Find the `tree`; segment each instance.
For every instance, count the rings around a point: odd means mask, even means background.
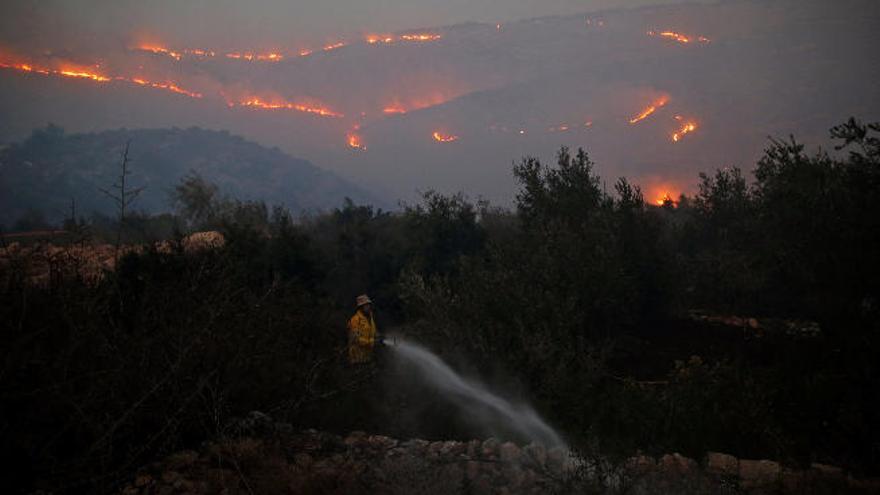
[[[121,155],[120,174],[116,182],[111,187],[114,191],[101,188],[99,190],[114,201],[118,212],[117,221],[117,229],[114,253],[114,258],[117,262],[119,258],[119,251],[126,219],[126,212],[129,206],[134,202],[145,187],[131,188],[127,183],[127,178],[130,173],[128,166],[129,162],[129,157],[130,141],[127,141]]]

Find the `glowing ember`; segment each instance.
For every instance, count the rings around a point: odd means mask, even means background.
[[[433,139],[438,142],[444,143],[457,141],[459,138],[458,136],[444,133],[440,131],[435,131],[432,135]]]
[[[67,68],[58,70],[38,67],[25,63],[16,63],[0,61],[0,68],[4,68],[55,76],[89,80],[101,83],[116,81],[124,82],[169,91],[194,98],[201,98],[202,94],[195,92],[186,90],[171,82],[152,82],[145,79],[135,77],[131,78],[120,76],[111,77],[92,72],[86,69],[74,68]]]
[[[676,132],[672,134],[672,142],[678,142],[687,134],[696,130],[697,128],[697,123],[690,121],[684,123],[680,129]]]
[[[303,49],[299,51],[299,56],[304,57],[312,54],[313,52],[312,50],[308,49]]]
[[[677,32],[669,31],[657,32],[652,30],[646,33],[650,36],[658,36],[673,40],[683,44],[687,44],[696,41],[703,43],[708,43],[712,40],[703,36],[699,36],[695,38],[687,36]]]
[[[331,44],[330,44],[323,47],[323,51],[330,51],[338,49],[343,47],[347,45],[347,43],[343,42],[339,42]]]
[[[368,35],[365,39],[366,42],[370,44],[376,44],[380,43],[385,44],[389,44],[394,43],[395,37],[391,35]]]
[[[239,106],[268,110],[289,110],[314,114],[327,117],[343,117],[343,114],[337,113],[327,108],[322,106],[301,104],[284,101],[279,101],[271,102],[263,100],[257,97],[253,97],[239,101]]]
[[[383,109],[383,113],[388,114],[404,114],[408,111],[404,108],[398,103],[396,103],[384,108]]]
[[[658,206],[662,206],[668,203],[675,205],[675,203],[671,196],[668,192],[663,192],[661,196],[656,199],[656,203]]]
[[[63,76],[67,77],[89,79],[99,82],[107,82],[111,80],[110,78],[97,74],[81,70],[61,70],[56,72]]]
[[[662,96],[653,102],[640,113],[636,116],[629,120],[629,124],[635,124],[645,119],[649,116],[653,114],[656,110],[664,106],[668,103],[668,96]]]
[[[437,34],[425,33],[413,33],[409,34],[400,35],[400,39],[406,41],[427,42],[432,41],[436,41],[442,39],[442,35]]]
[[[257,55],[257,60],[265,61],[276,62],[283,60],[285,58],[282,54],[274,52],[269,52],[271,53],[261,54]]]
[[[362,138],[359,134],[354,131],[348,133],[347,138],[348,142],[348,146],[354,149],[365,151],[367,149],[363,142]]]
[[[170,50],[160,45],[155,45],[145,44],[137,47],[138,50],[150,52],[156,54],[166,55],[175,59],[179,61],[182,57],[181,53]]]

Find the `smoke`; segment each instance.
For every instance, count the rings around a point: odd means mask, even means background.
[[[0,143],[20,140],[51,121],[74,133],[117,128],[200,126],[232,132],[309,160],[383,196],[388,202],[416,200],[418,190],[468,194],[509,206],[516,190],[510,164],[527,155],[550,160],[561,145],[586,148],[608,185],[623,175],[641,186],[650,201],[694,191],[698,173],[726,164],[749,168],[759,158],[768,137],[792,134],[808,144],[825,141],[828,127],[852,115],[871,122],[880,116],[880,95],[874,87],[880,64],[869,52],[879,33],[878,16],[862,15],[877,10],[876,2],[853,0],[849,9],[821,2],[729,2],[644,8],[504,22],[512,17],[569,13],[574,1],[542,2],[515,1],[443,2],[444,15],[437,14],[439,2],[416,1],[399,11],[392,8],[402,0],[298,4],[279,0],[256,2],[145,2],[97,0],[11,3],[0,20],[0,114],[7,117],[0,128]],[[611,5],[598,0],[579,7],[583,11]],[[398,29],[425,34],[408,41]],[[485,23],[448,25],[465,19]],[[324,49],[342,41],[345,47]]]
[[[526,439],[538,442],[549,447],[565,445],[559,434],[543,420],[533,408],[527,404],[513,404],[507,400],[493,393],[477,382],[466,379],[457,373],[440,358],[426,349],[415,344],[399,340],[391,347],[400,358],[415,366],[425,381],[444,394],[445,398],[456,404],[462,413],[467,415],[471,420],[478,419],[488,431],[504,429],[514,432]],[[490,415],[483,414],[485,409],[491,411]]]

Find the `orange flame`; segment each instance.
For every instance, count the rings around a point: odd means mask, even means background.
[[[150,52],[156,54],[166,55],[173,58],[178,61],[182,59],[182,54],[178,52],[170,50],[161,45],[143,44],[137,47],[138,50]]]
[[[370,44],[378,44],[376,43],[389,44],[394,43],[395,39],[394,35],[366,35],[365,41]]]
[[[671,137],[673,142],[678,142],[687,134],[696,130],[698,125],[693,121],[689,121],[684,123],[680,129],[677,132],[673,133]]]
[[[343,47],[347,45],[347,43],[343,42],[336,42],[338,43],[329,44],[323,47],[322,50],[325,51],[330,51],[338,49]]]
[[[458,136],[444,133],[440,131],[435,131],[432,135],[433,139],[438,142],[444,143],[457,141],[459,138]]]
[[[367,148],[363,142],[362,138],[356,131],[352,131],[348,133],[347,138],[348,146],[352,148],[357,150],[366,151]]]
[[[45,75],[51,75],[63,77],[90,80],[96,82],[102,83],[114,81],[119,81],[169,91],[194,98],[201,98],[202,94],[195,92],[186,90],[171,82],[152,82],[142,78],[134,77],[131,78],[120,76],[111,77],[96,73],[86,69],[70,67],[59,69],[51,69],[43,67],[36,67],[27,63],[20,63],[0,61],[0,68],[11,69],[26,72],[39,73]]]
[[[659,206],[662,206],[668,202],[673,204],[674,205],[675,203],[671,196],[668,192],[663,192],[661,197],[660,195],[656,200],[656,204]]]
[[[699,36],[695,38],[679,33],[672,31],[668,31],[656,32],[652,30],[646,33],[650,36],[659,36],[676,41],[683,44],[688,44],[695,40],[704,43],[709,43],[711,40],[708,38],[703,36]]]
[[[338,113],[331,110],[326,107],[317,105],[311,105],[281,101],[271,102],[263,100],[258,97],[251,97],[243,100],[238,103],[239,106],[268,110],[289,110],[314,114],[327,117],[343,117],[343,114]],[[229,105],[234,107],[234,104]]]
[[[383,113],[388,114],[404,114],[408,111],[398,103],[395,103],[390,106],[383,108]]]
[[[657,110],[667,104],[669,99],[667,96],[661,96],[653,102],[640,113],[636,116],[630,119],[629,122],[631,124],[635,124],[645,119],[651,115]]]
[[[76,78],[89,79],[98,82],[107,82],[112,80],[108,77],[81,69],[68,68],[57,71],[57,74],[67,77]]]
[[[406,41],[425,42],[436,41],[442,39],[442,35],[438,34],[430,33],[411,33],[399,36],[401,40]]]

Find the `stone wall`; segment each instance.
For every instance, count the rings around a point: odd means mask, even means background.
[[[312,430],[293,432],[289,425],[275,424],[257,413],[246,420],[244,435],[205,445],[200,452],[190,451],[181,452],[144,468],[123,491],[124,495],[180,494],[325,493],[449,494],[614,493],[644,494],[653,493],[718,493],[771,494],[880,493],[880,480],[857,480],[836,467],[814,464],[808,469],[791,469],[772,461],[739,459],[722,453],[710,453],[700,462],[674,453],[660,457],[638,456],[616,463],[600,458],[570,456],[563,448],[547,449],[537,443],[523,446],[494,439],[465,441],[429,441],[418,439],[402,441],[383,436],[354,432],[345,437]]]

